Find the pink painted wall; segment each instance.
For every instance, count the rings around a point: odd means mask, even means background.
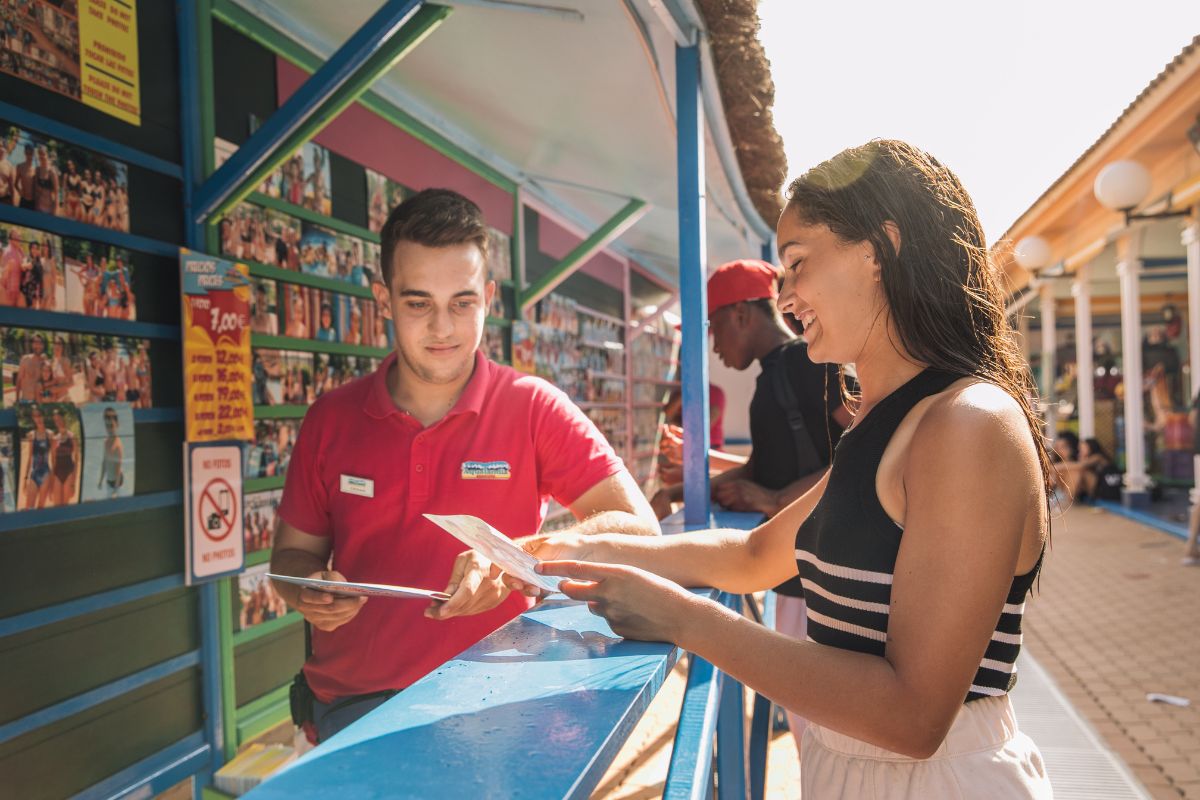
[[[513,226],[513,199],[512,195],[431,148],[355,102],[346,109],[313,140],[319,144],[363,166],[385,175],[414,190],[436,187],[454,189],[480,205],[488,225],[511,237]],[[281,58],[276,58],[278,103],[282,104],[308,77],[308,73]]]
[[[538,251],[557,259],[565,257],[583,239],[542,214],[538,214]],[[606,251],[601,251],[588,260],[579,270],[623,292],[624,283],[623,272],[624,264]],[[539,213],[527,208],[526,213]]]

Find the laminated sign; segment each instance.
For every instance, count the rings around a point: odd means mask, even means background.
[[[244,568],[243,465],[243,445],[239,442],[185,443],[185,485],[188,491],[186,524],[187,580],[188,585],[239,572]]]
[[[253,409],[251,391],[250,285],[247,266],[204,255],[183,251],[181,258],[183,301],[183,365],[187,428],[186,437],[189,442],[253,439]]]

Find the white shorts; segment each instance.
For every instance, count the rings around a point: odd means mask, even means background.
[[[1009,800],[1016,797],[1048,800],[1054,796],[1040,753],[1033,741],[1019,731],[1008,695],[980,699],[964,704],[941,746],[931,758],[918,761],[829,730],[810,722],[803,741],[801,779],[804,798],[850,798],[868,800],[967,798],[974,800]]]

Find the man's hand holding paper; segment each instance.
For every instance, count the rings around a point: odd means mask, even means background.
[[[490,580],[499,580],[493,569],[497,567],[523,584],[536,588],[543,594],[557,591],[558,580],[550,576],[542,576],[535,571],[538,559],[481,519],[467,515],[445,515],[425,514],[427,518],[470,547],[476,557],[468,558],[466,553],[459,557],[455,565],[456,572],[460,564],[482,566],[479,556],[491,565],[487,574]]]

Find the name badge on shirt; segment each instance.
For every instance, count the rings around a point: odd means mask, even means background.
[[[511,476],[511,469],[509,463],[505,461],[464,461],[461,466],[461,478],[465,480],[509,480]]]
[[[340,492],[370,498],[374,498],[374,481],[371,479],[353,476],[345,474],[340,474]]]

